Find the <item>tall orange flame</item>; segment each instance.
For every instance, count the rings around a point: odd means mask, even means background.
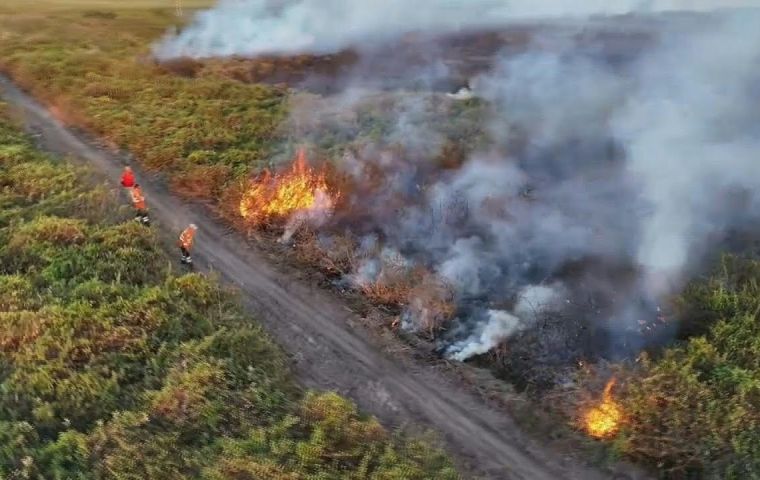
[[[239,209],[241,216],[254,226],[261,226],[271,223],[276,220],[286,218],[295,212],[308,210],[314,207],[319,197],[327,197],[332,204],[339,194],[330,190],[326,178],[326,174],[324,170],[317,171],[308,165],[305,152],[302,148],[298,153],[290,169],[280,173],[272,174],[266,170],[258,179],[253,180],[241,199]]]
[[[588,434],[596,438],[607,438],[613,436],[618,430],[623,417],[623,412],[621,407],[614,399],[612,395],[612,390],[617,380],[613,378],[606,384],[601,402],[587,411],[584,416],[584,420],[585,428]]]

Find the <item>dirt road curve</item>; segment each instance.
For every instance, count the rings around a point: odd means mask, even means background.
[[[367,332],[354,325],[361,322],[332,295],[303,283],[287,278],[270,265],[263,255],[246,245],[245,241],[193,205],[186,204],[169,194],[162,182],[146,179],[137,171],[147,197],[152,215],[159,227],[174,234],[192,221],[200,225],[195,254],[200,269],[213,269],[241,290],[246,303],[282,346],[293,355],[297,373],[306,386],[337,391],[353,399],[362,409],[375,415],[390,426],[411,422],[431,427],[441,433],[450,451],[471,478],[540,480],[625,478],[586,469],[534,444],[521,433],[507,415],[490,409],[474,396],[457,387],[447,376],[428,366],[391,358],[379,350]],[[18,89],[6,77],[0,77],[0,95],[17,111],[29,130],[37,135],[41,146],[54,154],[70,154],[84,160],[116,182],[125,162],[124,158],[101,149],[63,126],[42,106]]]

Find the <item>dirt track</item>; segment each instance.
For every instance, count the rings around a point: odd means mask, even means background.
[[[186,204],[169,194],[161,181],[144,178],[136,168],[148,200],[152,215],[158,226],[173,235],[192,221],[200,225],[195,254],[200,269],[216,271],[242,291],[245,302],[276,339],[293,357],[297,374],[304,384],[310,387],[337,391],[353,399],[363,410],[379,417],[386,425],[393,426],[409,423],[422,424],[440,432],[448,447],[468,475],[492,479],[523,479],[530,480],[632,478],[589,470],[573,463],[552,451],[542,448],[522,434],[508,416],[490,408],[473,395],[458,386],[446,375],[427,365],[391,357],[379,349],[371,335],[360,326],[361,320],[332,295],[300,281],[293,280],[273,267],[267,259],[197,206]],[[38,135],[42,147],[56,155],[70,154],[84,160],[116,182],[125,163],[125,158],[102,149],[63,126],[42,106],[14,86],[7,78],[0,76],[0,96],[20,114],[28,130]]]

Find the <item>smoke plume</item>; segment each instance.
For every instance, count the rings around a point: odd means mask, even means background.
[[[687,10],[693,11],[732,7],[746,7],[757,6],[753,0],[585,0],[581,3],[562,0],[418,0],[412,8],[407,0],[221,0],[215,8],[199,13],[191,25],[178,34],[170,34],[154,51],[162,59],[177,57],[254,56],[262,54],[330,53],[346,48],[369,44],[411,32],[446,33],[503,26],[512,22],[537,19],[580,18],[598,15],[618,15],[633,12],[653,12]]]
[[[708,10],[729,4],[724,1],[665,1],[571,2],[423,1],[408,9],[409,2],[298,1],[272,5],[264,1],[224,2],[158,48],[161,55],[253,55],[264,52],[328,52],[413,31],[444,32],[502,26],[520,18],[573,16],[585,38],[582,47],[577,35],[556,37],[538,30],[532,42],[517,49],[506,49],[491,59],[488,70],[469,80],[471,89],[452,96],[428,91],[351,88],[332,96],[296,95],[291,103],[289,133],[298,142],[307,141],[328,152],[355,188],[342,194],[342,208],[319,228],[320,241],[327,246],[340,235],[356,239],[355,268],[345,279],[360,289],[380,281],[389,271],[410,273],[422,265],[450,289],[457,316],[442,339],[444,353],[460,361],[485,352],[515,336],[542,338],[545,352],[566,351],[564,359],[608,352],[622,344],[635,348],[646,342],[642,328],[667,296],[698,270],[731,229],[748,229],[757,218],[760,183],[760,31],[758,10],[715,12],[694,18],[664,17],[645,32],[654,40],[645,47],[624,44],[622,59],[609,54],[610,35],[594,36],[593,24],[584,29],[578,17],[636,11]],[[405,329],[424,330],[435,324],[448,290],[437,284],[420,282],[406,302]],[[572,312],[572,321],[536,321],[564,310]],[[543,356],[529,342],[518,342],[525,355]],[[733,2],[731,6],[750,6],[755,2]],[[614,19],[605,28],[616,32]],[[402,64],[394,75],[406,75]]]
[[[518,300],[513,312],[509,312],[501,310],[487,310],[486,315],[486,320],[478,325],[476,329],[470,336],[451,345],[447,350],[450,357],[459,361],[463,361],[476,355],[484,354],[519,332],[535,324],[539,317],[560,306],[563,288],[557,284],[552,286],[530,286],[523,289],[518,296]]]

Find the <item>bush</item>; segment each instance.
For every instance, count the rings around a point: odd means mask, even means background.
[[[639,369],[630,373],[627,390],[621,399],[631,419],[619,441],[620,448],[629,455],[657,466],[671,478],[743,479],[760,477],[760,317],[760,261],[727,256],[713,276],[690,287],[682,300],[683,306],[703,324],[710,318],[711,325],[706,333],[665,351],[661,358],[644,358]]]

